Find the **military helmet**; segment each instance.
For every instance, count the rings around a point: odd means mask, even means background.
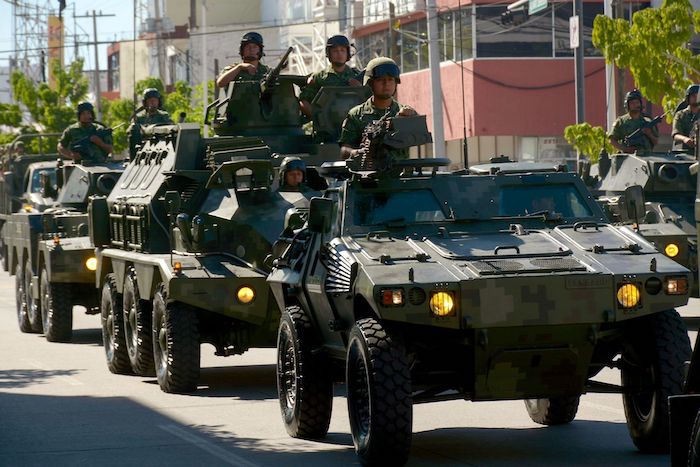
[[[298,157],[294,156],[286,156],[283,160],[280,166],[280,176],[281,184],[285,184],[285,178],[286,172],[293,170],[301,170],[304,175],[303,180],[307,179],[306,178],[306,167],[304,161]]]
[[[95,113],[93,104],[87,101],[83,101],[78,104],[77,109],[77,113],[78,119],[82,112],[87,111],[91,112],[94,119]]]
[[[246,45],[250,43],[258,44],[260,50],[258,57],[259,60],[264,54],[263,50],[264,48],[263,38],[261,34],[256,32],[252,31],[245,34],[242,38],[240,43],[239,52],[240,55],[243,56],[243,50]]]
[[[372,79],[388,76],[395,77],[396,83],[400,83],[400,70],[395,61],[387,57],[378,57],[371,60],[367,65],[364,71],[363,85],[368,85]]]
[[[693,94],[698,94],[700,91],[700,85],[696,84],[693,84],[688,87],[685,94],[686,99],[687,99]]]
[[[641,105],[643,97],[641,93],[638,89],[633,89],[633,90],[626,93],[624,103],[626,108],[629,109],[629,102],[633,100],[639,100],[639,101]]]
[[[351,45],[347,37],[343,35],[335,35],[328,38],[325,49],[326,56],[330,61],[330,51],[332,47],[339,46],[343,46],[347,49],[346,63],[351,57],[351,51],[350,49]]]
[[[13,144],[13,149],[16,150],[20,148],[24,149],[25,147],[25,145],[23,141],[18,141]]]
[[[154,97],[158,98],[158,107],[161,107],[162,102],[162,98],[160,92],[155,88],[148,88],[144,90],[143,95],[142,103],[145,107],[146,105],[146,101],[150,98]]]

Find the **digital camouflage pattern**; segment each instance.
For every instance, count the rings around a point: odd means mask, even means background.
[[[172,124],[173,122],[170,117],[168,112],[160,109],[156,109],[154,113],[149,113],[146,109],[138,113],[135,118],[135,122],[141,125],[162,124]]]
[[[359,80],[360,70],[346,65],[342,72],[336,72],[331,65],[324,70],[312,74],[309,82],[302,90],[299,96],[299,100],[311,103],[323,86],[348,86],[351,79]]]
[[[693,112],[690,107],[686,107],[686,108],[677,112],[674,116],[672,130],[672,138],[677,134],[692,137],[693,126],[698,118],[698,112]],[[673,151],[683,151],[688,153],[692,153],[693,149],[684,143],[674,140],[673,145]]]
[[[87,148],[84,154],[81,154],[81,162],[86,163],[102,163],[106,161],[108,154],[104,152],[101,148],[89,141],[89,137],[95,134],[99,131],[103,133],[106,129],[101,123],[91,123],[84,126],[77,122],[65,129],[59,141],[64,148],[72,149],[75,144],[79,142]],[[101,139],[107,144],[113,144],[112,134],[104,134]]]
[[[637,130],[643,131],[644,123],[652,122],[650,117],[644,116],[641,118],[633,119],[628,113],[617,118],[614,123],[610,135],[613,138],[620,144],[625,146],[625,138],[631,135]],[[646,136],[642,138],[637,138],[640,144],[634,147],[641,151],[651,151],[653,148],[650,140]],[[652,127],[653,134],[658,137],[658,127]]]

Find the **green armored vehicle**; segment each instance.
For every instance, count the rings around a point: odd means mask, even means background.
[[[677,152],[662,153],[654,152],[628,154],[622,153],[610,155],[602,153],[598,164],[593,166],[589,177],[584,177],[589,183],[589,188],[607,212],[611,221],[616,224],[636,225],[636,231],[652,243],[662,252],[693,272],[694,280],[691,292],[693,296],[698,296],[698,267],[696,219],[693,206],[695,194],[696,176],[690,173],[689,168],[695,161],[695,156]],[[645,201],[645,213],[638,218],[627,216],[625,206],[625,190],[636,185],[642,188]]]
[[[472,167],[469,171],[442,172],[435,169],[449,163],[445,158],[392,161],[383,170],[367,171],[354,162],[326,164],[320,171],[332,181],[323,198],[312,198],[306,226],[282,236],[268,281],[283,313],[278,333],[278,387],[283,422],[291,437],[322,438],[328,431],[334,382],[345,380],[352,437],[359,459],[366,464],[396,464],[406,462],[411,445],[412,404],[453,399],[477,401],[523,399],[532,421],[550,426],[574,420],[581,394],[588,392],[622,392],[630,435],[641,452],[659,452],[668,449],[668,396],[679,393],[690,347],[683,322],[674,308],[687,304],[691,272],[657,251],[652,244],[628,227],[613,227],[576,173],[540,164],[503,163]],[[602,384],[591,379],[606,366],[621,369],[622,385]]]

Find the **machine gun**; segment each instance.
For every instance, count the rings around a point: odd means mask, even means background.
[[[113,131],[126,124],[122,123],[112,128],[97,129],[93,127],[89,135],[79,139],[71,144],[71,151],[79,153],[82,159],[91,159],[91,149],[90,144],[95,144],[90,141],[91,136],[97,136],[103,140],[108,136],[112,135]]]
[[[648,128],[652,128],[656,126],[665,116],[669,112],[664,112],[664,113],[654,118],[648,122],[643,122],[642,126],[637,129],[629,135],[624,138],[623,143],[626,147],[640,148],[645,146],[644,139],[646,136],[643,131],[644,129]]]
[[[390,114],[388,110],[380,119],[369,124],[365,127],[360,145],[360,154],[359,167],[363,170],[382,170],[387,168],[390,162],[388,148],[383,145],[384,137],[388,134],[391,125]]]
[[[284,55],[275,68],[273,69],[265,75],[260,84],[261,96],[262,98],[266,98],[271,95],[278,78],[282,70],[286,65],[289,56],[293,50],[293,47],[289,47]]]

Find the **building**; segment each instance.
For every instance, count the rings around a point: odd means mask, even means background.
[[[5,104],[9,104],[14,103],[12,96],[11,86],[10,81],[11,71],[11,67],[7,66],[0,66],[0,103]]]

